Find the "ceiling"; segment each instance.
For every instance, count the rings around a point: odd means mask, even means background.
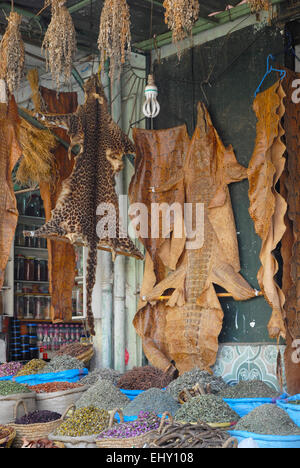
[[[127,0],[130,7],[132,28],[132,43],[134,44],[151,38],[154,34],[158,35],[167,32],[167,27],[164,21],[164,13],[163,0]],[[99,30],[99,22],[104,0],[68,0],[67,5],[72,15],[77,32],[78,47],[82,50],[91,52],[96,51],[96,46]],[[44,0],[14,0],[14,4],[15,10],[23,13],[22,32],[24,41],[30,44],[39,46],[41,44],[45,31],[50,20],[51,12],[50,8],[43,11],[39,16],[34,16],[44,7]],[[239,4],[242,0],[204,0],[200,2],[200,16],[206,18],[213,12],[222,11],[226,9],[228,3],[232,6]],[[5,17],[10,11],[11,0],[0,0],[0,34],[3,34],[7,24]],[[210,21],[214,22],[213,16]]]

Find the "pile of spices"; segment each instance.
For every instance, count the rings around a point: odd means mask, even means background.
[[[178,410],[180,406],[178,402],[167,392],[156,388],[152,388],[144,392],[139,395],[124,408],[123,412],[125,416],[134,416],[138,415],[142,411],[147,411],[152,412],[156,414],[162,414],[167,411],[174,416]]]
[[[241,381],[236,385],[232,386],[228,386],[224,389],[220,391],[219,395],[223,398],[233,399],[252,398],[276,398],[281,395],[275,390],[265,383],[261,381],[257,380],[251,380],[249,381]]]
[[[90,373],[80,381],[83,385],[93,385],[99,381],[100,380],[106,380],[111,381],[115,386],[121,376],[121,374],[120,373],[112,369],[106,368],[99,368],[101,369],[96,369]]]
[[[219,393],[222,389],[226,388],[227,385],[222,378],[211,374],[198,368],[194,368],[194,369],[183,374],[167,386],[167,391],[171,393],[176,400],[183,389],[184,390],[185,388],[190,389],[198,383],[209,393],[215,394]]]
[[[23,366],[23,367],[16,375],[17,377],[21,376],[37,374],[41,373],[41,372],[44,368],[46,366],[46,362],[42,360],[38,359],[33,359]]]
[[[229,423],[239,421],[239,416],[223,401],[221,397],[211,394],[210,395],[206,395],[194,397],[180,407],[175,416],[176,421],[192,423],[203,422],[208,424],[211,423]]]
[[[42,423],[46,423],[50,422],[55,421],[61,418],[61,415],[55,412],[48,411],[44,410],[45,411],[34,411],[23,416],[15,420],[15,424],[20,425],[28,425]]]
[[[48,383],[35,385],[30,387],[33,392],[38,393],[51,393],[75,389],[83,386],[82,385],[81,383],[61,382],[50,382]]]
[[[0,384],[0,396],[6,396],[15,394],[26,393],[31,393],[31,390],[25,385],[20,384],[15,382],[7,381],[1,381]]]
[[[147,390],[151,388],[164,388],[173,380],[171,376],[166,374],[161,370],[157,368],[150,366],[144,366],[142,367],[135,367],[131,370],[125,373],[119,380],[117,384],[118,388],[133,390]]]
[[[93,407],[110,411],[114,409],[119,408],[123,409],[130,401],[128,397],[122,393],[119,389],[114,386],[112,382],[105,380],[99,380],[95,385],[91,386],[88,390],[84,392],[82,396],[76,403],[76,408],[88,407],[92,406]]]
[[[98,437],[98,439],[104,439],[115,438],[119,439],[135,437],[142,435],[150,431],[158,429],[160,424],[160,418],[153,413],[141,411],[138,416],[138,419],[135,421],[123,423],[116,425],[109,429],[101,433]]]
[[[43,439],[35,440],[31,441],[24,438],[23,440],[23,444],[22,448],[31,449],[54,449],[61,448],[56,445],[56,442],[53,442],[48,439]]]
[[[62,356],[57,356],[55,357],[48,363],[46,365],[43,369],[42,373],[50,373],[61,372],[74,369],[81,369],[85,366],[84,365],[81,361],[71,356],[67,355],[60,355]]]
[[[92,407],[81,408],[76,410],[73,415],[63,422],[55,432],[55,435],[74,437],[89,436],[99,434],[108,427],[110,418],[108,411],[102,410]]]
[[[54,357],[64,355],[68,355],[73,357],[77,357],[88,351],[90,351],[93,347],[93,345],[84,345],[80,343],[76,342],[76,343],[67,344],[61,347],[60,348],[54,355]]]
[[[17,374],[23,367],[23,364],[20,362],[15,361],[17,362],[11,362],[0,365],[0,377],[13,376]]]
[[[235,427],[235,431],[245,431],[259,434],[284,436],[293,435],[300,435],[300,428],[296,425],[285,411],[276,405],[272,404],[265,404],[254,409],[253,411],[242,418]]]

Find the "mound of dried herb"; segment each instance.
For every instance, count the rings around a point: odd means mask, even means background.
[[[201,422],[210,423],[229,423],[236,422],[240,417],[226,404],[220,396],[212,395],[206,395],[194,397],[184,404],[181,407],[176,413],[175,418],[176,421],[193,423]]]
[[[55,421],[61,418],[61,415],[55,412],[45,410],[43,411],[34,411],[23,416],[15,420],[15,424],[21,425],[25,425],[42,423],[46,423],[50,422]]]
[[[223,398],[233,399],[252,398],[276,398],[281,395],[275,390],[265,383],[261,381],[257,380],[252,380],[248,381],[241,381],[236,385],[232,386],[228,386],[220,391],[219,395]]]
[[[151,388],[164,388],[173,380],[171,376],[166,374],[161,370],[157,368],[150,366],[144,366],[142,367],[135,367],[131,370],[127,372],[118,380],[117,385],[119,388],[133,390],[147,390]]]
[[[152,412],[156,414],[162,414],[166,411],[170,413],[174,416],[180,405],[169,393],[163,390],[157,388],[153,388],[144,392],[139,395],[124,408],[123,412],[125,416],[137,416],[141,411],[145,411]]]
[[[25,385],[20,384],[15,382],[7,381],[1,381],[0,384],[0,396],[6,396],[15,394],[26,393],[31,393],[31,390]]]
[[[171,393],[176,400],[183,389],[190,389],[198,383],[206,390],[207,390],[211,393],[215,394],[219,393],[223,389],[227,387],[227,386],[223,379],[207,372],[203,371],[198,368],[194,368],[193,370],[186,372],[172,382],[167,386],[167,391]]]
[[[274,404],[265,404],[267,405],[262,405],[256,408],[250,413],[239,420],[234,430],[239,431],[243,431],[267,435],[276,435],[281,436],[296,435],[300,435],[300,429],[291,419],[286,411]]]
[[[84,392],[82,396],[76,403],[76,408],[89,407],[93,406],[99,409],[104,409],[110,411],[117,408],[124,408],[128,404],[130,400],[116,387],[115,387],[111,381],[103,380],[99,380],[95,385],[91,386],[88,390]]]

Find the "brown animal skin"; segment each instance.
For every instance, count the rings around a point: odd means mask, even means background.
[[[80,152],[76,158],[74,169],[70,177],[64,181],[61,194],[53,211],[51,220],[34,234],[39,237],[56,238],[67,240],[72,243],[82,242],[89,247],[89,252],[87,268],[87,310],[88,324],[92,335],[95,334],[91,302],[93,289],[95,282],[97,259],[97,248],[110,248],[114,256],[119,253],[130,255],[143,259],[143,255],[139,252],[127,235],[120,231],[118,198],[115,189],[115,174],[123,168],[122,157],[125,153],[132,153],[136,150],[129,139],[113,121],[108,111],[108,106],[103,87],[99,82],[98,75],[93,75],[85,85],[85,101],[83,105],[79,106],[76,113],[62,116],[58,115],[48,115],[44,116],[48,122],[61,123],[67,126],[71,141],[70,150],[78,143],[80,147]],[[109,223],[114,221],[114,213],[116,221],[116,231],[112,233],[101,222],[106,219]],[[106,217],[104,213],[97,215],[98,206],[106,206],[107,210],[112,207],[115,211]]]

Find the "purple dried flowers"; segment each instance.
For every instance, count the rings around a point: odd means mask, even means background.
[[[158,429],[160,424],[160,418],[156,415],[154,413],[141,411],[138,416],[138,420],[123,423],[116,425],[111,428],[107,430],[102,432],[98,437],[98,439],[117,438],[117,439],[126,438],[136,437],[144,434],[150,431]]]

